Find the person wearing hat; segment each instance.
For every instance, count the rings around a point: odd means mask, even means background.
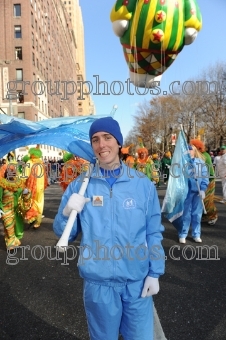
[[[171,156],[171,152],[170,151],[166,151],[161,161],[161,165],[163,177],[164,184],[166,185],[168,183],[170,171],[171,162],[172,162]]]
[[[224,146],[221,146],[221,158],[219,159],[217,168],[218,170],[218,174],[221,179],[222,187],[223,200],[222,200],[219,202],[225,204],[226,202],[226,145],[222,145]]]
[[[30,211],[29,218],[29,223],[33,225],[34,228],[39,228],[42,220],[44,207],[44,191],[48,185],[47,175],[46,173],[46,169],[42,160],[42,152],[38,146],[34,148],[30,148],[28,152],[29,156],[29,160],[27,160],[25,170],[25,184],[26,188],[30,190],[34,209]]]
[[[157,171],[155,171],[155,168],[154,163],[150,156],[149,157],[148,149],[145,147],[141,138],[139,138],[139,147],[137,150],[138,157],[137,158],[134,164],[134,168],[143,173],[155,184],[158,177]]]
[[[156,169],[156,180],[155,180],[158,188],[160,185],[160,179],[161,165],[161,161],[159,155],[157,153],[152,155],[152,159],[154,164],[154,168]]]
[[[134,144],[130,144],[130,145],[126,147],[122,147],[121,150],[121,159],[128,167],[132,168],[134,165],[135,161],[134,157],[130,154],[130,149],[133,145]]]
[[[13,164],[11,165],[16,164],[18,163],[15,160],[15,156],[14,152],[10,151],[7,155],[6,157],[6,161],[5,161],[0,168],[0,177],[4,177],[5,171],[6,173],[7,166]]]
[[[20,238],[22,240],[24,227],[23,220],[17,210],[18,206],[18,200],[24,188],[24,182],[17,174],[15,165],[8,164],[2,177],[0,177],[0,218],[2,218],[4,229],[4,236],[6,247],[10,251],[21,244]]]
[[[63,165],[60,174],[59,179],[61,188],[62,188],[64,192],[67,188],[70,182],[71,182],[82,172],[80,171],[84,171],[83,166],[85,162],[85,161],[77,157],[75,157],[72,153],[66,152],[65,152],[63,156]]]
[[[133,169],[129,169],[120,159],[120,149],[123,144],[123,137],[118,122],[111,117],[106,117],[95,120],[92,124],[89,131],[90,141],[95,155],[98,160],[91,175],[84,198],[78,194],[81,184],[80,176],[71,182],[63,195],[57,214],[54,220],[53,229],[57,236],[61,237],[69,216],[73,209],[79,212],[68,241],[74,241],[80,231],[82,232],[78,265],[80,275],[84,280],[83,299],[88,325],[90,339],[117,339],[120,333],[124,339],[139,339],[148,340],[153,339],[153,304],[152,295],[157,294],[159,290],[159,278],[164,272],[165,259],[162,244],[162,235],[164,228],[161,223],[161,214],[159,201],[155,186],[147,177]]]
[[[204,159],[205,159],[201,152],[193,145],[189,145],[189,149],[191,158],[191,163],[189,163],[184,172],[184,174],[188,179],[188,190],[186,198],[184,202],[183,214],[182,218],[183,224],[181,229],[178,234],[179,239],[179,243],[185,244],[188,233],[191,226],[192,232],[192,236],[193,240],[197,243],[202,243],[201,234],[201,221],[203,210],[203,201],[205,197],[205,192],[207,188],[209,183],[208,172],[208,166],[205,165]]]
[[[207,214],[202,216],[203,217],[202,221],[206,222],[210,225],[215,225],[218,219],[218,214],[216,206],[214,202],[215,188],[215,173],[211,157],[209,153],[206,150],[205,144],[199,139],[192,139],[191,138],[190,143],[195,146],[198,150],[204,157],[205,164],[207,164],[209,173],[209,183],[207,189],[205,193],[205,197],[204,201],[205,207]]]

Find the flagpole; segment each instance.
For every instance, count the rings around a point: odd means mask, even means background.
[[[202,202],[203,210],[204,214],[208,214],[207,213],[204,202],[202,198],[199,184],[197,179],[195,176],[195,179],[197,186],[199,194],[199,196]]]
[[[72,210],[69,217],[66,225],[62,235],[61,236],[61,237],[57,243],[56,246],[57,247],[59,252],[63,252],[62,253],[66,251],[68,244],[69,237],[75,221],[77,216],[77,212],[76,210]],[[79,191],[78,194],[84,196],[86,189],[88,185],[89,181],[94,165],[93,163],[90,163],[89,167],[84,177],[83,182]]]

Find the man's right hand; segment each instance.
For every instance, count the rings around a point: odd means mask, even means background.
[[[70,214],[72,210],[76,210],[79,214],[83,209],[85,204],[90,201],[90,198],[86,198],[79,194],[75,193],[71,195],[64,209],[63,210],[63,215],[68,217]]]

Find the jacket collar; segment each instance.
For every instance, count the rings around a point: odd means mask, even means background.
[[[128,168],[121,160],[120,162],[120,166],[121,170],[118,179],[117,177],[117,182],[127,181],[131,180],[130,179],[128,175]],[[95,164],[91,177],[94,178],[96,178],[101,180],[105,180],[105,179],[102,174],[100,168],[99,170]]]

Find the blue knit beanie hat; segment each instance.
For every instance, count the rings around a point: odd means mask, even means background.
[[[118,122],[111,117],[104,117],[94,121],[91,126],[89,131],[89,135],[91,144],[92,144],[92,140],[91,142],[92,137],[95,133],[103,131],[104,132],[106,132],[112,135],[118,142],[121,147],[123,144],[123,137]]]

